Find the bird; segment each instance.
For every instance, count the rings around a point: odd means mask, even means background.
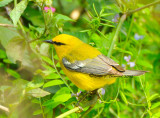
[[[83,42],[78,38],[71,35],[65,34],[60,34],[55,37],[51,40],[45,40],[46,44],[47,43],[53,44],[60,62],[61,69],[63,70],[66,75],[71,81],[73,83],[79,88],[89,91],[93,91],[103,87],[107,85],[113,84],[116,80],[117,77],[126,76],[137,76],[145,74],[148,71],[138,70],[126,70],[112,59],[104,55],[99,51],[95,48]]]

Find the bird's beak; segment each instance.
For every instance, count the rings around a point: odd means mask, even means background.
[[[44,42],[52,44],[53,44],[55,43],[51,40],[44,40]]]

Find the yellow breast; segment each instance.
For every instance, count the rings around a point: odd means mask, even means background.
[[[115,82],[116,78],[117,77],[113,77],[109,75],[103,76],[94,76],[87,74],[76,72],[68,70],[62,65],[61,64],[62,69],[64,72],[75,85],[80,88],[86,90],[90,91],[103,87],[107,84],[111,84]]]

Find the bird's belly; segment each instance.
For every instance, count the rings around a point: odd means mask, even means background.
[[[107,84],[111,84],[115,82],[116,78],[108,75],[106,76],[96,76],[82,73],[76,72],[71,72],[68,70],[67,69],[65,73],[66,73],[66,74],[73,83],[78,87],[85,90],[91,91],[102,87]],[[68,73],[67,71],[68,71],[70,72]]]

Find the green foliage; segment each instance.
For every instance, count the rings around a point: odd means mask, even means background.
[[[78,88],[73,84],[60,68],[60,63],[53,46],[45,43],[42,41],[51,39],[55,36],[62,33],[73,35],[101,51],[105,55],[111,55],[111,58],[122,65],[127,69],[140,70],[146,70],[150,72],[142,76],[134,77],[118,78],[114,84],[105,86],[105,94],[102,95],[103,90],[100,90],[101,94],[99,100],[87,115],[83,117],[92,118],[108,118],[112,117],[129,118],[127,117],[136,118],[156,118],[160,117],[160,95],[159,91],[160,63],[159,64],[160,57],[159,53],[160,37],[159,26],[160,20],[156,17],[160,15],[158,2],[160,1],[154,3],[155,6],[148,7],[139,12],[139,7],[147,6],[152,1],[122,0],[111,1],[97,0],[74,1],[72,0],[44,0],[22,0],[17,2],[17,0],[0,0],[0,76],[0,107],[0,117],[5,118],[9,117],[13,118],[17,118],[21,117],[26,118],[35,118],[40,117],[47,118],[51,118],[63,115],[66,117],[80,117],[84,115],[89,107],[94,104],[97,98],[92,94],[87,95],[85,91]],[[55,7],[56,11],[53,13],[51,7]],[[83,106],[82,111],[77,105]],[[83,99],[79,104],[78,102],[82,97]],[[48,10],[44,10],[46,6]]]
[[[16,26],[18,21],[19,21],[19,19],[22,14],[26,8],[27,6],[27,0],[22,0],[21,2],[17,4],[13,10],[12,10],[10,14],[10,18],[12,19],[14,26]]]
[[[14,0],[1,0],[0,3],[0,7],[2,7],[8,4]]]

